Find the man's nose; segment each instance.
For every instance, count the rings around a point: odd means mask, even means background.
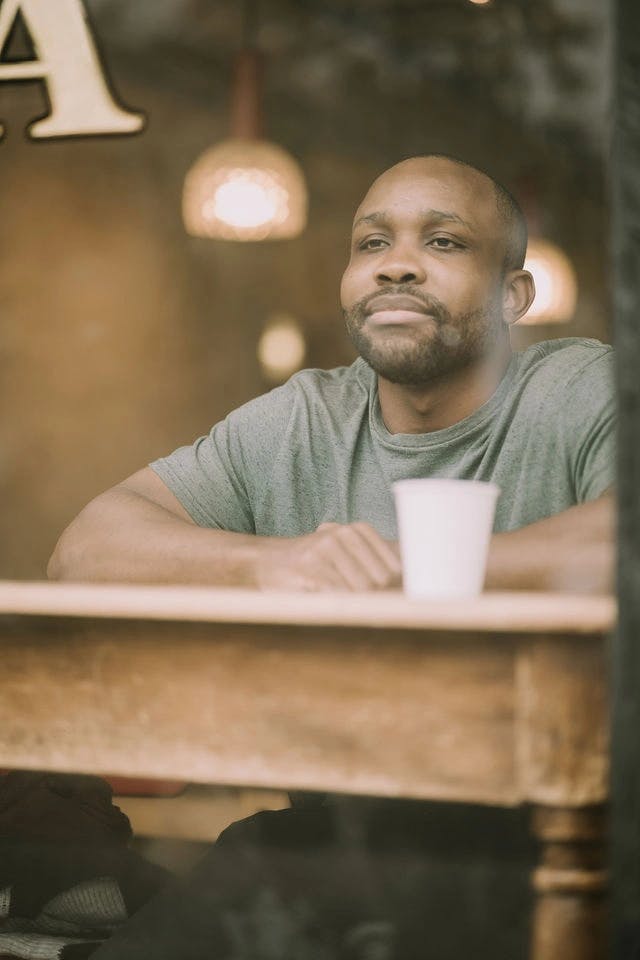
[[[426,278],[426,271],[419,256],[403,247],[396,246],[388,249],[384,257],[376,264],[376,279],[379,284],[392,283],[422,283]]]

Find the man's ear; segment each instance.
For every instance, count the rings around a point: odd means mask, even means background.
[[[504,322],[508,325],[512,325],[524,315],[531,305],[535,296],[535,286],[532,274],[525,270],[512,270],[507,272],[503,284],[503,314]]]

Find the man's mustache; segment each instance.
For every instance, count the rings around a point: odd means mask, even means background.
[[[402,296],[409,296],[417,300],[424,306],[425,312],[430,314],[438,323],[446,323],[449,318],[448,309],[436,298],[429,295],[409,284],[400,284],[378,289],[363,297],[354,304],[349,313],[360,320],[363,320],[368,311],[368,307],[371,301],[383,295]]]

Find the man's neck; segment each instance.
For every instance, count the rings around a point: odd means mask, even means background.
[[[504,349],[490,360],[466,369],[451,377],[428,385],[411,386],[393,383],[378,375],[378,387],[380,404],[383,421],[391,434],[422,434],[449,427],[465,419],[486,403],[495,392],[505,373],[511,357],[510,347],[506,344]]]

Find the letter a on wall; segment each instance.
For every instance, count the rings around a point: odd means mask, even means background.
[[[0,62],[0,81],[11,81],[41,79],[46,86],[51,108],[49,115],[32,124],[29,130],[30,136],[37,139],[67,136],[134,133],[144,126],[144,116],[126,111],[115,102],[108,87],[86,16],[82,0],[0,0],[0,55],[19,13],[29,33],[37,55],[37,60],[14,62]],[[0,139],[5,131],[0,125]]]

